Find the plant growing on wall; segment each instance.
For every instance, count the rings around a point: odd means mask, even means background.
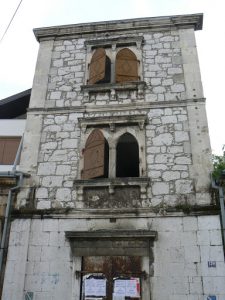
[[[224,144],[222,148],[223,154],[221,155],[213,155],[212,157],[213,165],[214,169],[212,175],[214,180],[215,179],[217,182],[220,179],[223,171],[225,172],[225,146]]]

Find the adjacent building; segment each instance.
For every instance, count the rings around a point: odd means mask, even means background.
[[[29,89],[0,101],[0,217],[1,239],[0,262],[1,260],[0,293],[1,293],[2,282],[4,277],[4,269],[7,250],[8,233],[8,229],[10,222],[8,219],[6,212],[6,208],[8,201],[10,189],[15,186],[20,155],[19,155],[22,141],[21,140],[25,129],[26,117],[26,111],[29,105],[29,102],[31,90]],[[3,231],[5,232],[4,237],[2,238]]]
[[[221,300],[225,298],[225,281],[224,254],[220,221],[220,212],[217,206],[211,199],[210,189],[211,153],[205,109],[205,100],[202,87],[194,30],[202,30],[202,14],[122,20],[51,27],[35,29],[34,33],[40,44],[27,118],[19,170],[23,176],[13,212],[2,298],[6,300],[109,299],[194,300],[213,299]]]

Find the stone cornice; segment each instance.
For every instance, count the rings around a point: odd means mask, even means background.
[[[87,34],[92,35],[96,35],[96,33],[105,33],[125,31],[134,31],[157,30],[162,30],[170,28],[194,28],[194,30],[201,30],[203,21],[203,14],[189,14],[187,15],[178,15],[158,17],[142,18],[119,20],[96,22],[85,23],[79,24],[48,27],[39,28],[35,28],[34,31],[35,36],[38,41],[45,40],[49,40],[62,37],[71,36],[79,37],[83,37]]]
[[[85,132],[88,126],[89,127],[97,126],[101,125],[102,126],[104,124],[110,127],[110,130],[113,131],[115,130],[115,126],[120,124],[138,124],[141,130],[143,129],[145,124],[147,124],[147,114],[143,115],[139,114],[136,115],[134,114],[130,115],[118,116],[104,116],[100,118],[99,117],[85,118],[87,117],[79,118],[78,117],[78,121],[83,132]]]
[[[47,209],[41,210],[29,208],[14,209],[12,213],[13,218],[16,219],[24,218],[41,219],[49,218],[56,219],[85,219],[90,218],[96,219],[115,218],[119,219],[123,218],[137,218],[137,214],[141,218],[157,218],[162,217],[164,218],[169,217],[202,216],[219,215],[220,211],[218,205],[204,205],[206,206],[198,205],[188,206],[190,207],[168,207],[162,212],[160,211],[160,207],[138,208],[112,209],[83,209],[85,208],[77,209],[68,208],[62,209]]]
[[[157,233],[156,231],[146,230],[97,230],[95,231],[65,231],[65,234],[67,238],[72,240],[74,239],[79,240],[77,239],[86,240],[101,239],[120,239],[122,238],[127,239],[131,238],[142,239],[157,239]]]
[[[60,107],[38,108],[33,107],[28,109],[28,114],[46,114],[53,113],[51,114],[62,113],[69,113],[73,112],[82,113],[98,113],[112,111],[110,112],[117,111],[128,111],[145,109],[162,108],[180,107],[184,107],[192,105],[205,105],[205,98],[200,98],[198,99],[188,99],[179,101],[173,100],[175,101],[168,101],[146,102],[134,102],[131,104],[117,104],[109,105],[111,104],[103,105],[84,105],[76,106]]]

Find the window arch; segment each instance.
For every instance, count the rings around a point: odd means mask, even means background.
[[[83,150],[84,162],[84,166],[81,175],[82,179],[88,179],[97,178],[101,177],[104,178],[108,177],[109,155],[109,148],[108,143],[104,137],[103,133],[98,129],[94,129],[89,136],[87,140],[85,145],[85,149]]]
[[[124,133],[119,139],[117,144],[116,151],[116,177],[139,177],[139,150],[138,143],[135,137],[129,133]]]
[[[116,68],[115,66],[116,72],[116,82],[120,82],[137,81],[139,80],[138,73],[138,61],[136,56],[130,49],[126,48],[124,48],[117,53],[116,58]]]
[[[96,49],[92,57],[89,68],[89,84],[105,83],[109,83],[111,79],[111,62],[108,56],[107,56],[104,48],[98,48],[100,49]]]

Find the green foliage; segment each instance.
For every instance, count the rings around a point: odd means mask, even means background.
[[[223,170],[225,170],[225,145],[223,145],[222,150],[223,150],[223,154],[221,155],[213,155],[212,158],[214,169],[213,174],[212,172],[213,180],[214,178],[217,182],[220,178]]]

